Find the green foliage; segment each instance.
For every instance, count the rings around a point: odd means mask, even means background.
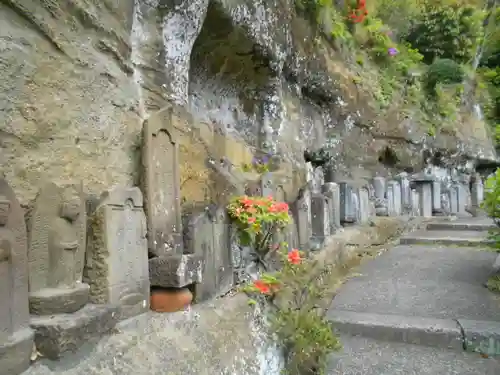
[[[461,63],[465,63],[471,60],[474,54],[477,43],[482,31],[482,21],[483,13],[479,9],[471,6],[443,5],[439,6],[429,6],[424,10],[416,21],[406,37],[407,41],[417,48],[424,57],[425,63],[431,63],[435,58],[451,59]]]
[[[250,246],[254,251],[255,261],[267,269],[266,257],[270,251],[274,233],[286,227],[290,221],[287,204],[275,201],[270,197],[266,198],[260,197],[252,197],[244,196],[233,198],[227,208],[229,215],[236,225],[238,229],[240,243],[245,246]]]
[[[482,204],[482,207],[491,218],[498,222],[500,219],[500,168],[496,170],[495,174],[491,176],[486,180],[485,187],[485,193],[484,200]],[[500,228],[496,228],[496,229],[490,232],[490,237],[493,241],[492,247],[496,250],[500,252]]]
[[[297,250],[288,251],[286,243],[282,243],[279,252],[283,266],[280,270],[273,273],[264,274],[258,280],[242,289],[251,296],[252,301],[260,301],[271,305],[270,320],[272,331],[284,350],[285,364],[285,373],[289,375],[318,375],[325,374],[328,354],[341,348],[340,342],[334,333],[332,325],[325,315],[330,301],[326,299],[333,274],[329,268],[323,268],[318,272],[318,262],[307,259]]]
[[[351,36],[347,27],[344,21],[343,15],[334,5],[332,1],[326,0],[295,0],[295,5],[298,11],[308,19],[315,30],[319,31],[327,37],[336,40],[345,41],[350,40]]]
[[[464,80],[465,74],[464,70],[458,63],[453,60],[449,59],[439,59],[433,62],[429,67],[425,76],[425,86],[429,93],[434,94],[437,84],[453,84],[460,83]]]

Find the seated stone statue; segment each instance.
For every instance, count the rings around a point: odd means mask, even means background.
[[[38,315],[43,315],[61,313],[70,313],[80,310],[89,300],[89,286],[82,281],[85,247],[85,231],[86,219],[84,203],[81,197],[71,188],[64,189],[52,184],[47,184],[40,192],[35,201],[34,206],[28,218],[29,244],[28,259],[29,257],[30,313]]]

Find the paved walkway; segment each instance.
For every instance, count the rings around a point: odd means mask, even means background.
[[[455,221],[430,224],[425,231],[415,232],[401,239],[401,244],[372,260],[366,262],[359,270],[360,275],[350,280],[343,286],[333,302],[328,316],[334,321],[344,340],[345,351],[332,356],[331,374],[355,374],[378,375],[407,374],[500,374],[500,295],[492,293],[483,286],[491,274],[496,255],[486,249],[487,231],[492,225],[491,221],[484,219],[459,219]],[[489,358],[483,358],[477,351],[489,354]]]

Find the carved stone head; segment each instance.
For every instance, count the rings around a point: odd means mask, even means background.
[[[5,226],[7,223],[8,218],[10,211],[10,201],[3,196],[0,196],[0,226]]]
[[[77,220],[80,213],[81,205],[81,201],[79,197],[75,194],[65,194],[63,201],[60,206],[60,217],[61,217],[71,222],[73,222]]]

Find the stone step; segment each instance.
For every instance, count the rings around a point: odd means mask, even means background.
[[[463,231],[488,231],[497,228],[496,224],[489,217],[484,219],[460,219],[452,221],[446,221],[432,222],[426,225],[428,230]]]
[[[459,231],[455,230],[432,230],[430,231],[419,231],[411,233],[400,238],[400,244],[407,244],[444,245],[467,246],[487,246],[492,242],[488,238],[488,233],[483,231],[467,230],[463,230]]]
[[[448,350],[477,352],[500,357],[500,321],[484,321],[464,319],[446,319],[386,314],[368,313],[333,309],[328,312],[328,317],[333,324],[336,332],[353,336],[358,336],[383,341],[442,348]]]
[[[357,374],[376,375],[400,375],[404,374],[423,375],[469,375],[473,374],[492,375],[499,375],[500,360],[494,357],[484,358],[477,353],[460,352],[450,350],[407,344],[387,342],[383,342],[362,337],[353,337],[341,334],[340,339],[343,347],[341,351],[332,354],[329,358],[329,365],[326,374],[330,375],[339,374],[353,375]]]

